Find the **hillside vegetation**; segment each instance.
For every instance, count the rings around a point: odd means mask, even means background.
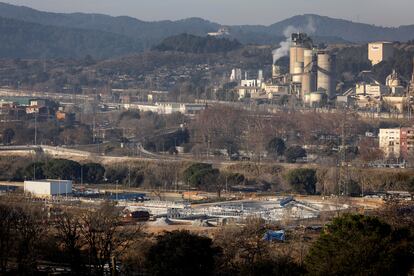
[[[0,17],[0,49],[0,57],[3,58],[66,58],[82,58],[88,55],[98,58],[104,58],[123,55],[140,51],[142,48],[138,43],[131,39],[117,34],[98,31],[74,29],[42,25]]]
[[[174,51],[190,53],[215,53],[232,51],[241,47],[241,44],[236,40],[232,40],[224,38],[218,38],[207,36],[208,37],[203,37],[187,34],[182,34],[180,35],[174,36],[167,38],[161,43],[153,48],[156,50],[161,51]]]

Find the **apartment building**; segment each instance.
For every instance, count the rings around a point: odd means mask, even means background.
[[[404,158],[405,159],[409,158],[410,156],[414,156],[414,128],[408,128],[396,128],[380,129],[379,136],[379,147],[384,153],[386,157]]]

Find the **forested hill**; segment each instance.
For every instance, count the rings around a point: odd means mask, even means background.
[[[147,49],[159,43],[166,37],[183,33],[189,33],[197,35],[204,35],[209,32],[216,31],[220,26],[219,24],[210,22],[199,18],[189,18],[175,21],[165,20],[161,21],[147,22],[134,18],[126,16],[121,16],[115,17],[107,15],[101,14],[73,13],[59,13],[45,12],[26,7],[12,5],[0,2],[0,16],[3,17],[46,25],[73,28],[110,32],[131,38],[138,41]]]
[[[130,38],[122,36],[117,34],[99,31],[77,29],[49,26],[0,17],[0,57],[23,58],[82,58],[88,55],[98,58],[105,58],[138,52],[142,50],[142,45]]]
[[[8,18],[46,25],[103,31],[114,33],[132,38],[140,41],[145,48],[150,48],[159,43],[167,37],[185,33],[203,36],[210,32],[215,31],[222,25],[199,18],[190,18],[173,21],[168,20],[147,22],[126,16],[113,17],[108,15],[79,13],[55,13],[39,11],[31,8],[0,3],[0,16]],[[229,26],[232,36],[243,43],[274,43],[284,36],[284,32],[289,26],[306,31],[311,31],[313,36],[331,40],[335,38],[351,42],[366,42],[376,40],[407,41],[414,38],[414,25],[394,27],[385,27],[351,21],[313,14],[305,14],[291,17],[268,26],[258,25],[249,25]]]
[[[217,31],[222,25],[199,18],[190,18],[174,21],[169,20],[148,22],[125,16],[114,17],[110,15],[78,13],[55,13],[39,11],[31,8],[0,3],[1,28],[0,33],[1,44],[0,51],[0,57],[69,57],[73,58],[82,57],[89,54],[96,58],[114,57],[153,48],[156,45],[160,45],[166,38],[184,33],[204,37],[209,32]],[[230,37],[244,44],[259,44],[274,45],[285,39],[284,32],[288,27],[294,27],[298,30],[308,32],[319,43],[336,43],[351,42],[364,43],[377,40],[402,41],[403,42],[414,39],[414,25],[395,27],[384,27],[338,19],[312,14],[304,14],[291,17],[268,26],[258,25],[250,25],[228,26],[230,33]]]
[[[226,52],[238,49],[242,45],[236,40],[229,39],[223,38],[219,38],[207,36],[208,37],[203,37],[187,34],[182,34],[180,35],[174,36],[167,38],[161,43],[153,48],[154,50],[163,51],[175,51],[189,53],[213,53]]]

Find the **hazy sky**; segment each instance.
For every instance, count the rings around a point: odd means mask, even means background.
[[[294,0],[0,0],[8,3],[27,6],[46,11],[61,12],[88,12],[101,13],[113,15],[127,15],[148,21],[167,19],[180,19],[190,17],[200,17],[223,24],[270,24],[294,15],[309,13],[314,13],[327,16],[348,19],[354,21],[386,26],[394,26],[414,24],[414,0]]]

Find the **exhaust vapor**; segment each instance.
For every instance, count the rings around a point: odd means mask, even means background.
[[[272,51],[273,59],[273,64],[274,64],[281,58],[288,55],[289,54],[289,50],[291,43],[291,37],[292,33],[305,32],[309,34],[313,34],[316,30],[313,18],[309,15],[307,25],[303,27],[299,27],[289,26],[284,30],[283,34],[286,39],[279,44],[280,47]]]

